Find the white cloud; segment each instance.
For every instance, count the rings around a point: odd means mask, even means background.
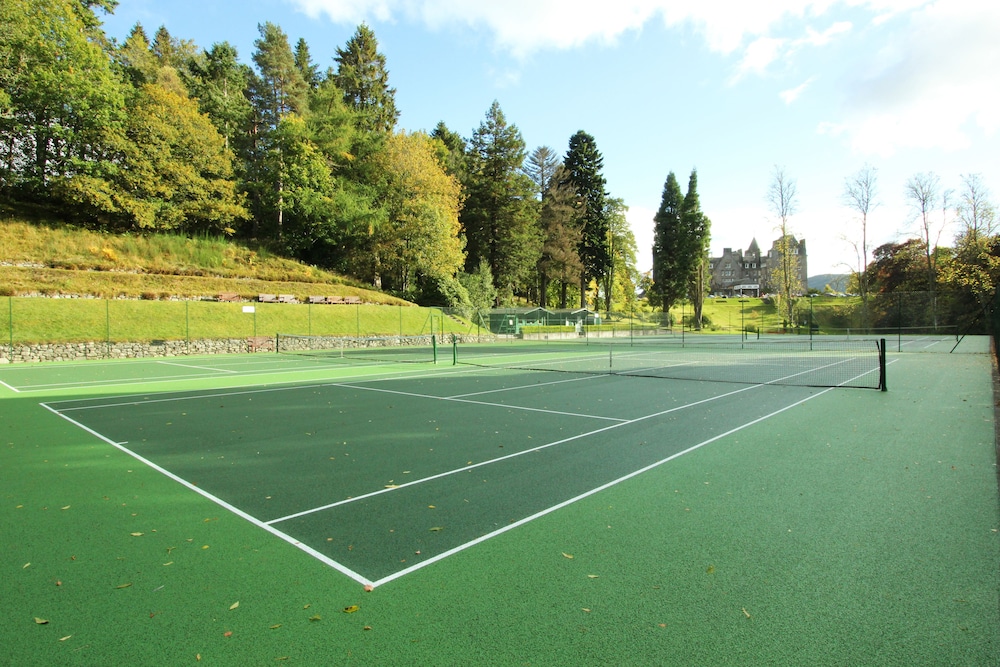
[[[762,37],[755,40],[746,48],[743,58],[737,68],[737,73],[733,79],[737,80],[750,73],[763,75],[769,66],[781,56],[787,41],[780,38]]]
[[[798,99],[801,95],[814,81],[816,77],[810,77],[810,78],[798,86],[781,92],[779,96],[786,105],[790,105]]]
[[[845,137],[856,153],[887,156],[902,148],[933,148],[953,151],[969,147],[977,134],[993,135],[1000,126],[1000,79],[995,75],[1000,69],[1000,52],[994,44],[1000,29],[1000,3],[978,3],[973,0],[939,0],[911,13],[902,25],[895,24],[885,47],[876,54],[868,76],[851,86],[843,118],[821,124],[820,132]]]
[[[695,4],[684,0],[619,0],[615,2],[581,3],[577,0],[506,0],[502,2],[483,2],[479,0],[286,0],[314,18],[324,14],[334,22],[389,21],[404,18],[421,21],[432,29],[463,27],[485,28],[493,34],[498,47],[521,58],[543,49],[570,49],[589,43],[612,43],[626,32],[639,30],[657,16],[669,27],[689,26],[702,35],[711,50],[725,54],[733,53],[747,41],[767,34],[771,27],[787,16],[801,16],[810,11],[818,15],[826,11],[831,0],[770,0],[764,3],[736,2],[729,0],[703,0]]]

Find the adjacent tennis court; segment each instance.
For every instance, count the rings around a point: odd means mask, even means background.
[[[467,580],[481,558],[495,557],[494,541],[512,539],[524,549],[524,562],[506,562],[508,584],[520,591],[518,570],[534,568],[535,525],[566,526],[568,544],[580,542],[578,508],[623,501],[636,510],[649,502],[647,483],[690,476],[689,461],[716,461],[703,485],[729,478],[729,501],[760,503],[759,480],[733,485],[742,470],[761,478],[761,465],[779,467],[813,482],[830,474],[852,476],[854,464],[847,468],[791,472],[803,463],[816,460],[820,443],[852,441],[846,429],[907,428],[897,393],[909,396],[920,371],[954,363],[987,358],[987,339],[917,338],[895,341],[903,349],[955,354],[909,355],[873,340],[659,340],[466,344],[432,340],[367,342],[280,337],[274,346],[281,353],[21,366],[0,369],[7,396],[37,404],[48,417],[71,425],[92,451],[121,451],[141,462],[178,493],[213,503],[258,535],[244,538],[272,550],[288,547],[325,568],[333,577],[382,592],[416,578],[414,591],[459,569]],[[654,541],[713,542],[726,517],[700,511],[704,534],[694,524],[674,525],[679,518],[668,507],[666,523],[628,509],[617,520],[645,525]],[[974,521],[990,523],[974,553],[997,553],[996,469],[979,423],[968,424],[976,434],[975,480],[992,479],[992,497],[977,499]],[[602,545],[612,562],[668,557],[673,549],[646,545],[651,553],[635,554],[636,534]],[[799,460],[774,461],[783,434],[811,423]],[[996,564],[970,567],[982,591],[998,591]],[[995,628],[961,650],[997,656]],[[855,559],[868,551],[837,517],[827,528],[851,541]],[[728,456],[701,454],[723,444],[744,443]],[[761,612],[737,603],[738,617],[749,620]],[[559,557],[568,562],[584,556],[567,545]],[[792,560],[812,551],[801,543],[787,552]],[[980,411],[989,386],[972,391]],[[857,504],[828,490],[827,501]],[[580,572],[586,578],[615,577],[609,572]],[[709,555],[698,577],[717,568]],[[803,508],[786,505],[781,512],[796,514]],[[789,478],[788,488],[801,488],[802,481]],[[861,497],[878,490],[860,486]]]

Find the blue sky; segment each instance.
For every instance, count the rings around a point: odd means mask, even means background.
[[[776,165],[795,181],[799,197],[790,230],[807,241],[810,275],[856,269],[860,226],[841,200],[845,180],[867,163],[878,169],[879,206],[869,220],[870,246],[919,235],[903,193],[907,179],[920,172],[936,172],[944,189],[960,190],[962,174],[977,174],[1000,196],[1000,47],[1000,4],[994,0],[761,0],[618,0],[612,3],[575,0],[195,0],[121,0],[114,14],[103,17],[107,34],[122,41],[137,21],[151,34],[160,26],[206,50],[215,42],[230,41],[249,64],[258,25],[270,20],[285,31],[291,43],[305,37],[315,62],[325,70],[362,20],[372,27],[385,54],[404,130],[430,130],[440,121],[469,138],[494,99],[522,133],[529,149],[545,144],[564,155],[570,136],[581,128],[594,136],[604,158],[609,193],[624,200],[639,247],[639,269],[649,269],[653,219],[667,174],[673,170],[683,184],[697,167],[702,207],[712,221],[712,255],[726,247],[745,248],[754,237],[765,249],[776,236],[776,222],[764,199]],[[943,230],[942,244],[952,243],[954,223]]]

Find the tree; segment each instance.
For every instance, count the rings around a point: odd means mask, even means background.
[[[701,210],[700,199],[697,190],[697,171],[693,169],[689,177],[688,190],[681,205],[680,222],[684,234],[683,253],[688,257],[685,261],[690,263],[687,286],[687,290],[694,309],[694,327],[700,331],[704,301],[710,283],[708,257],[710,238],[710,221]]]
[[[691,265],[684,249],[686,245],[682,228],[680,215],[683,202],[683,195],[675,175],[671,170],[666,178],[659,208],[654,217],[654,239],[652,253],[653,258],[651,303],[662,308],[663,312],[668,313],[675,302],[685,296]]]
[[[856,269],[852,268],[862,303],[862,323],[864,328],[868,328],[868,313],[869,281],[867,273],[869,251],[868,234],[868,216],[879,204],[877,186],[877,169],[867,164],[855,174],[845,180],[842,196],[844,203],[860,216],[860,242],[850,241],[854,247],[858,262]]]
[[[294,62],[308,88],[312,91],[317,88],[321,79],[318,66],[312,61],[308,45],[304,38],[300,38],[296,43],[294,51]]]
[[[441,280],[453,278],[464,263],[458,216],[461,200],[461,188],[456,179],[446,173],[438,160],[430,137],[422,133],[389,135],[381,159],[385,179],[383,199],[389,221],[380,229],[376,243],[375,264],[379,273],[390,275],[389,285],[404,294],[412,290],[418,275]]]
[[[104,49],[106,41],[90,5],[73,0],[5,0],[0,5],[0,22],[3,38],[0,54],[6,66],[0,69],[5,113],[0,114],[0,135],[5,143],[0,183],[26,196],[44,198],[52,181],[115,168],[106,158],[121,136],[126,88],[119,79]]]
[[[635,304],[635,290],[638,279],[638,272],[636,268],[636,256],[637,250],[635,238],[626,216],[628,208],[622,199],[610,197],[606,199],[607,217],[609,224],[609,251],[611,259],[611,266],[603,281],[606,311],[611,312],[613,303],[621,303],[625,310],[631,310]]]
[[[197,99],[201,111],[207,114],[225,140],[226,149],[236,148],[237,140],[246,133],[251,115],[251,106],[244,93],[247,87],[250,74],[245,66],[239,63],[237,49],[227,42],[222,42],[213,45],[200,60],[191,65],[192,76],[188,86],[193,96]]]
[[[957,213],[961,226],[955,240],[955,255],[945,268],[944,282],[956,290],[969,293],[982,309],[993,299],[1000,281],[1000,238],[996,233],[996,207],[990,199],[990,193],[979,174],[962,175],[963,188],[959,194]]]
[[[536,196],[543,198],[549,189],[556,170],[561,165],[556,153],[549,146],[540,146],[533,151],[528,159],[528,163],[525,168],[525,172],[535,185]]]
[[[786,323],[793,323],[794,292],[802,287],[799,277],[799,267],[794,238],[790,230],[790,219],[797,211],[797,188],[795,180],[789,177],[783,168],[775,165],[766,198],[772,212],[776,218],[779,237],[776,246],[777,255],[773,265],[769,267],[769,281],[772,287],[777,289],[778,309]]]
[[[525,155],[525,143],[516,125],[508,124],[498,102],[494,101],[484,120],[475,131],[469,145],[467,196],[461,219],[467,249],[466,270],[471,273],[483,258],[489,263],[495,284],[503,301],[511,302],[515,289],[528,284],[541,251],[542,239],[537,223],[538,214],[530,180],[521,171]]]
[[[255,51],[252,57],[260,75],[252,80],[252,95],[258,124],[254,130],[254,142],[249,157],[253,164],[248,171],[248,179],[258,207],[257,214],[261,219],[274,221],[273,236],[280,244],[284,243],[285,185],[281,175],[289,173],[282,161],[282,142],[276,140],[274,135],[285,115],[305,113],[308,103],[308,89],[296,64],[285,33],[276,25],[269,22],[258,26],[260,38],[255,41]]]
[[[60,183],[59,190],[63,199],[76,205],[75,216],[103,221],[102,225],[117,231],[178,231],[189,234],[204,233],[234,233],[234,223],[248,216],[235,189],[232,167],[232,156],[224,147],[224,141],[208,118],[200,113],[194,101],[178,92],[179,85],[144,84],[129,99],[125,138],[114,161],[120,168],[103,176],[83,174]],[[177,78],[173,68],[162,68],[163,76]]]
[[[568,151],[564,159],[567,182],[572,184],[577,197],[577,212],[581,234],[579,252],[583,267],[580,284],[581,294],[581,307],[586,307],[586,288],[591,280],[601,281],[610,269],[611,259],[609,249],[608,221],[605,203],[605,179],[602,174],[603,159],[592,136],[581,130],[570,138]]]
[[[581,231],[576,222],[576,192],[566,179],[564,166],[558,165],[542,199],[540,222],[544,240],[538,265],[539,281],[539,306],[547,307],[550,284],[558,286],[559,308],[567,308],[568,287],[579,284],[582,265],[579,254]]]
[[[134,87],[139,87],[147,83],[156,82],[158,72],[161,66],[159,61],[152,51],[149,40],[141,24],[137,23],[129,34],[124,43],[118,49],[116,54],[118,62],[123,66],[126,76]]]
[[[389,87],[385,56],[378,51],[378,43],[374,33],[367,25],[361,24],[343,49],[337,47],[335,60],[338,64],[334,81],[343,93],[345,102],[359,112],[361,127],[367,130],[387,133],[393,131],[399,115],[395,103],[395,89]]]
[[[446,171],[457,178],[460,183],[465,183],[468,175],[466,149],[468,144],[461,135],[450,130],[443,121],[439,121],[431,133],[431,137],[441,142],[443,148],[442,161]]]

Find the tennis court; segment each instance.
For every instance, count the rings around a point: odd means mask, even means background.
[[[989,349],[987,339],[922,338],[895,341],[903,352],[866,340],[751,341],[737,337],[701,345],[687,341],[619,341],[584,346],[557,341],[530,344],[361,346],[353,348],[302,340],[277,342],[283,353],[14,366],[0,370],[6,396],[40,407],[34,419],[67,423],[92,453],[117,451],[145,464],[146,482],[200,507],[206,501],[241,524],[241,537],[270,551],[289,549],[319,565],[336,591],[350,585],[407,596],[439,577],[474,577],[477,566],[514,541],[524,550],[524,559],[506,563],[500,579],[520,591],[518,570],[534,568],[537,526],[567,534],[560,560],[576,561],[569,545],[581,541],[576,513],[625,498],[629,511],[619,518],[680,544],[709,539],[744,510],[726,517],[702,506],[699,523],[672,525],[692,509],[666,506],[666,525],[643,512],[649,483],[680,486],[696,460],[703,488],[659,488],[652,497],[674,492],[685,506],[727,478],[727,495],[707,503],[760,502],[759,479],[741,479],[740,471],[776,466],[774,483],[797,461],[772,459],[789,455],[783,435],[813,424],[800,455],[815,463],[822,446],[849,438],[843,426],[881,429],[901,418],[899,398],[915,391],[907,385],[937,364],[981,367]],[[974,502],[981,510],[961,521],[988,522],[974,552],[997,555],[997,497],[992,442],[982,442],[986,428],[974,421],[962,426],[976,431],[973,478],[993,494]],[[997,629],[985,630],[996,617],[997,570],[973,566],[982,599],[974,604],[984,626],[962,652],[996,657]],[[601,546],[614,562],[649,559],[632,551],[641,534],[628,534]],[[835,483],[824,475],[850,475],[856,460],[847,469],[790,473],[842,490],[850,479]],[[826,507],[827,529],[854,543],[837,548],[867,552]],[[978,410],[992,417],[982,399],[992,388],[972,388]],[[731,550],[740,551],[739,528],[730,524]],[[712,558],[698,567],[699,577],[716,569]],[[743,603],[735,620],[756,618]],[[497,575],[480,570],[483,581],[498,582]],[[668,559],[671,548],[646,548]],[[704,455],[720,445],[736,452]],[[779,511],[792,516],[802,509],[791,505]],[[578,573],[595,584],[602,574]],[[857,502],[825,491],[851,507]],[[442,663],[462,662],[461,651]],[[975,594],[964,582],[963,600]],[[860,497],[876,491],[861,486]]]

